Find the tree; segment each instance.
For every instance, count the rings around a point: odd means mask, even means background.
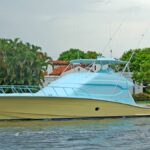
[[[42,84],[44,80],[44,72],[46,69],[48,64],[48,60],[51,59],[51,58],[47,56],[47,54],[42,52],[41,48],[37,46],[29,44],[30,43],[24,43],[18,38],[17,38],[13,40],[9,39],[0,39],[0,84],[3,85],[42,85]]]
[[[83,51],[79,49],[74,49],[72,48],[68,50],[61,53],[58,59],[61,60],[69,61],[74,59],[89,58],[97,58],[97,57],[99,54],[97,52],[93,51],[87,51],[86,53]]]
[[[133,79],[136,81],[140,83],[143,82],[145,86],[146,85],[150,84],[150,48],[146,48],[142,49],[137,49],[136,48],[135,53],[132,59],[131,58],[130,69],[133,73]],[[123,60],[127,60],[125,61],[129,60],[130,57],[134,50],[130,50],[126,52],[122,55],[121,59]]]
[[[95,51],[87,51],[85,54],[85,58],[91,58],[96,59],[97,57],[98,56],[102,54],[99,54]]]
[[[85,56],[85,54],[82,50],[78,49],[74,49],[72,48],[68,50],[61,53],[58,59],[60,60],[71,61],[69,60],[84,58]]]

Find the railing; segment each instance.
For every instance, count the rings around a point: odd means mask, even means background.
[[[130,104],[135,102],[131,99],[131,95],[123,92],[123,90],[120,91],[113,94],[110,93],[106,94],[100,93],[85,89],[86,88],[74,87],[68,87],[50,86],[41,89],[41,87],[37,86],[30,86],[26,85],[22,86],[18,85],[3,85],[1,86],[0,87],[0,96],[12,95],[12,93],[14,97],[14,95],[25,96],[44,96],[61,97],[66,97],[83,98],[87,98],[102,99],[114,101],[117,101]],[[126,95],[121,95],[124,94]]]
[[[41,89],[41,87],[40,86],[36,86],[22,85],[1,85],[0,88],[0,93],[6,94],[9,93],[35,93]]]
[[[19,85],[1,85],[0,88],[0,94],[13,94],[11,93],[17,94],[21,94],[28,93],[34,95],[34,94],[38,96],[48,96],[65,97],[80,97],[93,98],[97,98],[101,97],[106,98],[111,98],[119,95],[123,92],[122,91],[112,94],[105,94],[96,92],[96,94],[93,90],[93,92],[84,88],[78,87],[65,87],[53,86],[49,86],[46,88],[42,88],[39,86],[20,85]]]
[[[84,96],[84,97],[86,96],[90,97],[90,94],[85,89],[79,88],[67,87],[51,86],[47,87],[46,91],[45,89],[40,87],[41,86],[37,86],[21,85],[1,85],[0,88],[0,94],[22,94],[27,93],[32,94],[37,93],[37,95],[48,96],[73,96],[77,97]]]

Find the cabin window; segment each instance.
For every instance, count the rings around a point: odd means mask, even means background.
[[[116,87],[112,85],[113,86],[106,86],[108,85],[105,86],[101,85],[103,86],[98,86],[94,85],[96,86],[92,85],[85,85],[81,88],[85,90],[84,91],[90,94],[93,94],[94,92],[94,96],[97,96],[103,94],[101,95],[108,96],[114,94],[116,94],[120,92],[121,92],[121,88],[120,87]]]

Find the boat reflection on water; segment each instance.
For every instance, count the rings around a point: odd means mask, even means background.
[[[78,120],[67,120],[63,121],[65,120],[60,121],[59,119],[59,121],[53,120],[36,120],[28,121],[22,120],[24,121],[18,120],[14,120],[0,121],[0,127],[25,127],[32,126],[30,127],[35,126],[59,126],[76,125],[83,125],[85,127],[84,125],[89,126],[87,125],[98,124],[102,126],[104,126],[102,125],[106,126],[110,124],[122,121],[124,119],[91,119],[93,120],[89,119],[89,120],[80,119]]]

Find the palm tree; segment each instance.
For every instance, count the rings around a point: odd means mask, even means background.
[[[13,84],[18,85],[42,85],[44,80],[44,73],[42,73],[46,70],[49,63],[48,60],[52,58],[48,57],[46,53],[43,53],[40,47],[33,45],[32,45],[29,43],[24,43],[18,38],[17,38],[13,40],[9,39],[0,39],[0,84],[4,84],[11,85]]]

